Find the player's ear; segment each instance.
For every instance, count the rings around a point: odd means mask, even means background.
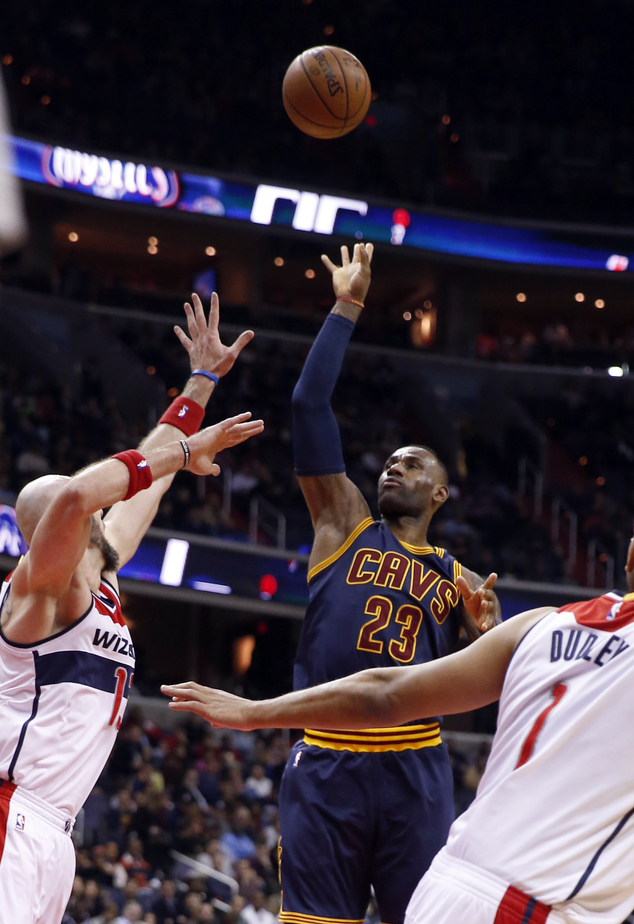
[[[447,485],[443,484],[436,484],[432,492],[432,500],[438,508],[445,503],[449,496],[449,489]]]

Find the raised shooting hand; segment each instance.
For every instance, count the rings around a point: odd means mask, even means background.
[[[348,248],[344,244],[341,248],[342,266],[336,266],[326,254],[322,255],[321,260],[332,275],[333,287],[336,297],[349,297],[359,301],[364,302],[371,280],[371,263],[374,247],[372,243],[355,245],[352,260],[350,260]]]

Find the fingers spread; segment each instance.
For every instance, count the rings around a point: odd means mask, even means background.
[[[209,318],[209,328],[218,329],[219,317],[219,301],[217,293],[213,291],[211,298]]]
[[[368,263],[371,263],[373,255],[374,250],[374,246],[373,243],[367,243],[365,246],[365,251],[367,255],[368,259]]]
[[[456,585],[461,594],[465,600],[469,600],[473,596],[473,592],[469,586],[465,578],[461,574],[456,581]]]
[[[341,248],[342,266],[348,266],[350,263],[350,259],[347,245],[342,245]]]
[[[253,331],[249,330],[244,332],[239,336],[231,347],[230,351],[236,358],[241,351],[253,338],[255,336]]]
[[[330,259],[327,255],[323,254],[321,256],[322,263],[324,264],[331,274],[338,268]]]
[[[197,293],[192,293],[192,300],[194,305],[196,320],[199,331],[203,331],[207,325],[201,300]]]
[[[174,329],[176,335],[179,340],[184,347],[189,352],[192,345],[192,342],[187,336],[184,332],[179,326],[175,326]]]
[[[198,334],[198,328],[194,312],[190,304],[185,302],[184,307],[185,313],[187,318],[188,328],[190,335],[193,340]]]
[[[488,590],[492,588],[496,582],[498,577],[497,573],[491,573],[484,582],[483,587]]]

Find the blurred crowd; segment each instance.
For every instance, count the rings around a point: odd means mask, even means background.
[[[233,924],[274,924],[280,907],[278,791],[290,747],[288,733],[274,731],[257,733],[217,732],[197,718],[166,729],[144,717],[141,709],[131,706],[107,767],[80,814],[73,836],[77,855],[77,875],[63,924]],[[454,775],[456,812],[464,811],[473,799],[486,762],[488,743],[457,746],[452,739],[450,753]],[[377,910],[370,906],[369,917],[374,921]]]
[[[584,329],[572,327],[560,321],[553,321],[540,328],[526,326],[522,331],[482,333],[477,340],[477,358],[490,361],[598,369],[606,369],[612,365],[634,365],[634,328],[630,327],[616,336],[611,336],[606,327],[600,324]]]
[[[518,216],[630,224],[633,189],[634,129],[627,100],[633,80],[628,38],[634,27],[634,10],[627,0],[591,1],[580,5],[533,3],[528,10],[492,0],[476,5],[461,0],[451,5],[359,0],[344,5],[331,0],[281,0],[275,7],[247,0],[230,3],[192,1],[160,11],[146,0],[80,8],[70,0],[49,0],[26,7],[13,0],[5,4],[0,52],[16,131],[73,147],[119,152],[139,159],[181,162],[210,170],[246,173],[286,183],[306,182],[346,191]],[[345,139],[326,143],[305,137],[291,125],[282,107],[281,84],[288,63],[304,49],[327,43],[350,49],[368,66],[375,96],[364,124]]]

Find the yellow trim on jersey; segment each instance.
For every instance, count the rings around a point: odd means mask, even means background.
[[[279,921],[285,924],[363,924],[363,919],[343,919],[331,918],[294,912],[280,910],[279,915]]]
[[[437,554],[441,558],[440,551],[444,554],[444,550],[440,550],[430,546],[421,547],[417,547],[406,542],[400,539],[396,540],[408,551],[413,554],[421,556],[431,554]]]
[[[317,574],[326,568],[344,554],[360,534],[370,525],[374,522],[371,517],[367,517],[360,523],[340,547],[337,551],[308,571],[307,578],[308,583]]]
[[[357,752],[375,752],[398,751],[437,746],[442,743],[439,722],[423,725],[402,726],[391,728],[358,730],[354,732],[346,732],[305,729],[304,740],[306,744],[339,751],[347,750]]]
[[[460,563],[456,560],[454,560],[453,568],[454,584],[458,583],[457,582],[457,578],[462,575],[462,567]]]
[[[634,592],[630,593],[628,593],[624,595],[622,599],[624,601],[622,602],[630,601],[634,600]]]

